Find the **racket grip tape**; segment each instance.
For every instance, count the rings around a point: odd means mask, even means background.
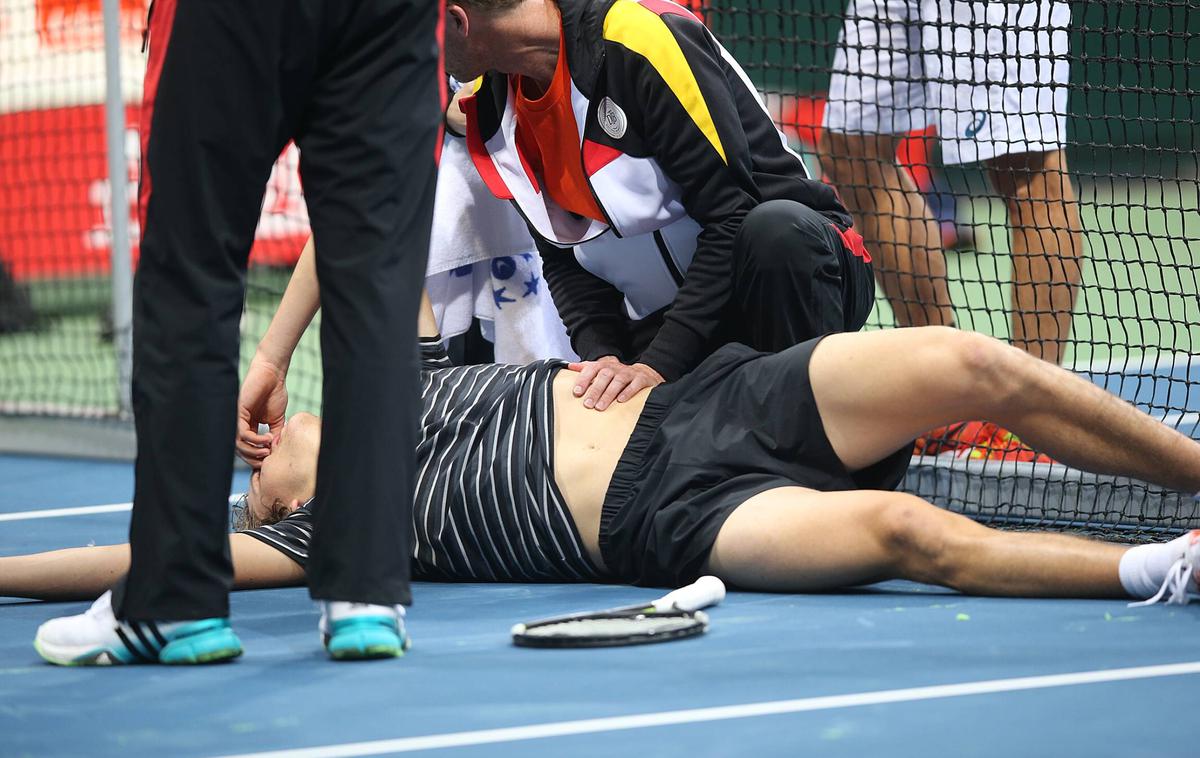
[[[725,597],[725,586],[719,578],[710,575],[702,577],[692,584],[675,590],[656,600],[652,604],[656,610],[661,611],[673,610],[694,611],[720,603]]]

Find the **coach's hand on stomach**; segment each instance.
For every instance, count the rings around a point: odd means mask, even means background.
[[[614,400],[624,403],[643,390],[652,388],[664,382],[664,378],[654,369],[642,363],[627,365],[612,356],[606,356],[596,360],[568,364],[569,369],[580,373],[573,390],[575,397],[581,397],[585,406],[600,411],[609,407]]]
[[[252,468],[257,469],[270,452],[273,441],[283,426],[287,409],[286,370],[257,354],[251,363],[239,392],[236,447],[238,453]],[[258,427],[261,422],[270,426],[270,434],[258,434]]]

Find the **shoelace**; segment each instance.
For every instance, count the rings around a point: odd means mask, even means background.
[[[1147,606],[1162,602],[1166,604],[1174,604],[1183,605],[1189,602],[1189,585],[1192,575],[1196,568],[1187,556],[1178,558],[1168,571],[1167,575],[1156,594],[1147,600],[1129,603],[1130,608]]]

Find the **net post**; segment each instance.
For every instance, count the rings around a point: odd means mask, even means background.
[[[113,341],[117,361],[119,414],[123,418],[131,418],[132,334],[132,266],[128,208],[129,204],[125,146],[125,106],[121,76],[120,0],[103,0],[105,83],[105,121],[109,187],[109,211],[111,227],[111,249]]]

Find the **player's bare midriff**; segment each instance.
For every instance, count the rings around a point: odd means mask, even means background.
[[[603,412],[587,408],[572,393],[577,373],[565,369],[558,372],[553,381],[554,423],[554,466],[556,482],[566,501],[590,558],[602,570],[604,565],[599,552],[598,535],[602,504],[617,463],[627,444],[650,392],[645,390],[626,403],[615,402]]]

